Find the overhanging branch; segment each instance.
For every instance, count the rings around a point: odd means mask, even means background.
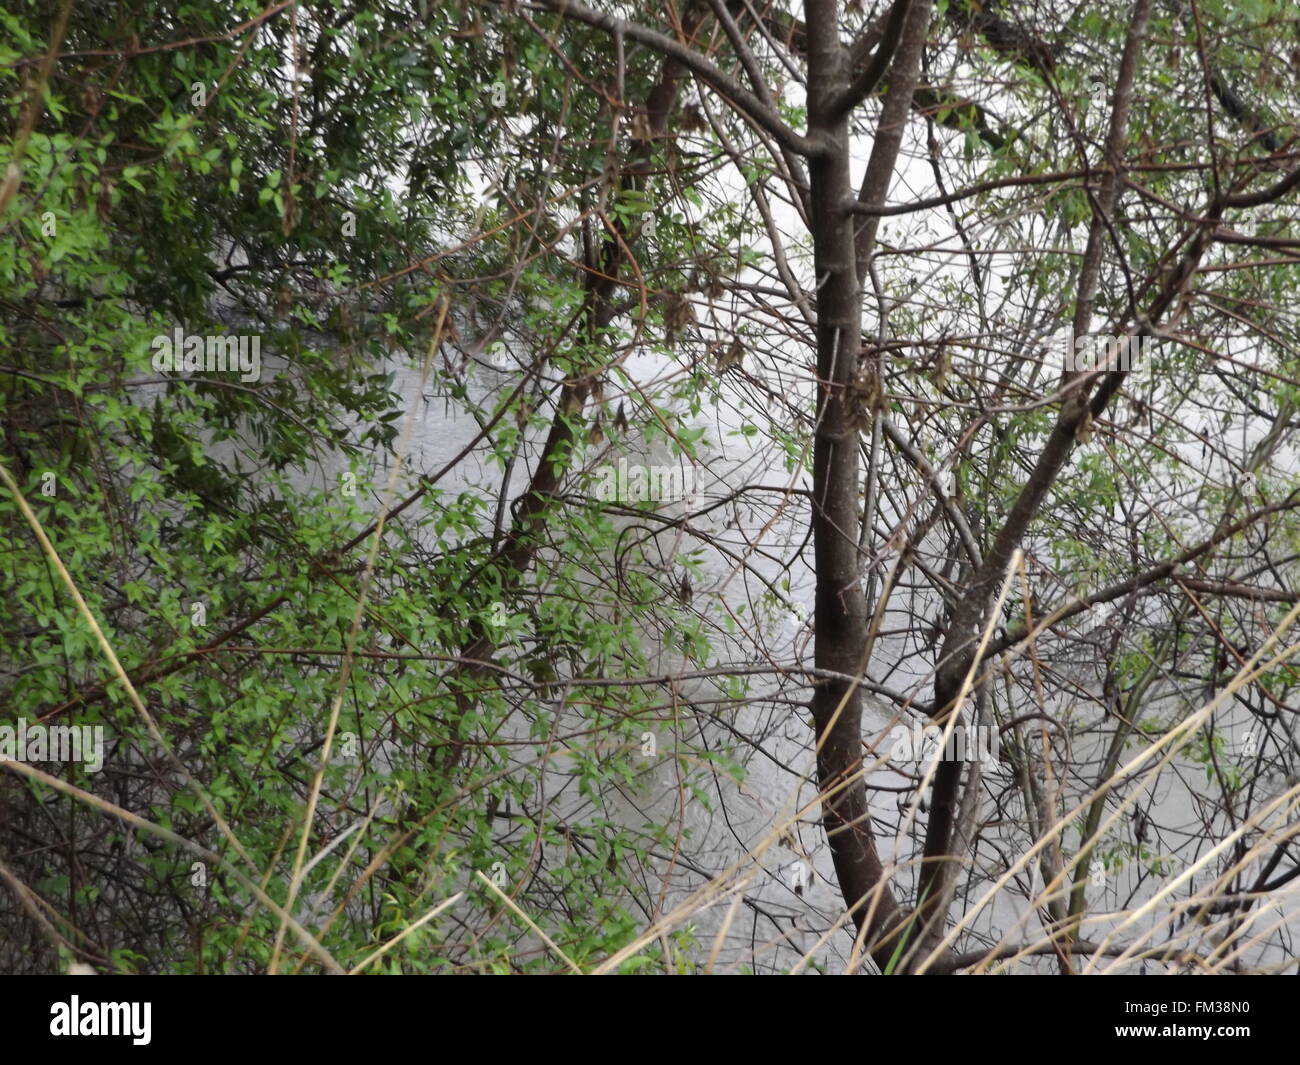
[[[781,145],[804,157],[813,158],[823,155],[827,150],[824,140],[801,136],[784,122],[776,112],[714,65],[680,42],[662,33],[567,0],[540,0],[536,7],[640,43],[675,61],[727,99],[733,108],[776,138]]]

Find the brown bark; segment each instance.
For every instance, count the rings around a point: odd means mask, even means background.
[[[863,278],[874,240],[875,218],[856,226],[846,205],[851,201],[849,112],[876,76],[854,78],[847,51],[838,38],[838,16],[835,0],[812,0],[807,6],[809,134],[830,148],[810,164],[812,231],[817,282],[817,400],[812,519],[816,576],[815,623],[815,665],[854,678],[865,668],[866,604],[858,573],[859,438],[857,413],[852,407],[849,387],[857,372],[862,330]],[[815,688],[813,700],[824,823],[842,895],[874,961],[884,969],[893,957],[907,915],[894,897],[875,846],[863,776],[861,686],[850,681],[826,681]],[[868,205],[882,204],[895,166],[931,9],[927,0],[898,0],[879,47],[896,53],[890,70],[890,86],[860,197]]]

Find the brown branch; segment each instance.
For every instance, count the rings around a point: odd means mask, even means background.
[[[1081,955],[1122,956],[1132,949],[1118,943],[1106,946],[1088,941],[1066,941],[1058,943],[1043,943],[1031,945],[1000,945],[989,949],[968,951],[956,955],[942,963],[931,965],[927,971],[936,975],[949,975],[961,969],[1007,958],[1048,955],[1059,956]]]
[[[775,137],[783,146],[800,155],[811,158],[828,151],[827,145],[817,137],[803,137],[790,128],[777,113],[719,69],[682,43],[662,33],[602,12],[595,11],[571,0],[539,0],[539,7],[573,20],[643,44],[694,74],[725,98],[735,110]]]
[[[868,64],[831,105],[831,114],[835,116],[846,115],[864,101],[876,88],[882,79],[899,44],[911,5],[912,0],[894,0],[879,45]]]
[[[1285,500],[1264,507],[1217,531],[1214,536],[1170,559],[1143,572],[1111,585],[1091,596],[1046,612],[1043,619],[1035,624],[1034,631],[1038,631],[1074,617],[1097,605],[1118,600],[1167,579],[1175,578],[1182,567],[1204,555],[1217,546],[1272,514],[1295,509],[1300,506],[1295,492]],[[1297,599],[1294,593],[1253,588],[1232,582],[1179,578],[1187,587],[1216,594],[1233,595],[1293,603]],[[1030,631],[1021,621],[991,642],[981,659],[985,661],[1002,653],[1029,637]]]
[[[1089,412],[1087,389],[1077,389],[1068,394],[1042,452],[984,560],[957,603],[942,648],[936,670],[933,708],[937,723],[943,724],[953,710],[976,651],[975,638],[994,588],[1006,572],[1012,557],[1072,451],[1076,432]],[[1087,332],[1109,213],[1113,210],[1131,97],[1150,9],[1150,0],[1136,0],[1118,73],[1110,129],[1106,144],[1107,171],[1100,191],[1080,276],[1075,318],[1075,334]],[[946,877],[955,874],[950,852],[962,764],[954,761],[940,762],[935,777],[930,820],[927,827],[917,899],[934,900],[944,898],[943,885]],[[935,927],[944,919],[942,912],[927,915],[926,926]],[[1063,373],[1063,382],[1068,383],[1073,375]]]

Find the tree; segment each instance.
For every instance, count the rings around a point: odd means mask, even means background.
[[[792,934],[752,878],[784,849],[817,867],[799,809],[772,817],[717,770],[772,785],[810,772],[840,904],[777,968],[801,967],[820,951],[849,968],[945,973],[1035,958],[1069,972],[1139,961],[1264,968],[1292,959],[1284,918],[1293,877],[1295,557],[1294,126],[1284,118],[1296,20],[1284,5],[936,3],[762,5],[708,0],[660,9],[541,0],[534,4],[241,5],[238,13],[24,9],[4,16],[11,175],[0,192],[6,371],[4,536],[9,558],[5,693],[18,718],[104,723],[116,740],[102,781],[11,763],[3,803],[28,845],[0,859],[36,968],[58,950],[104,965],[222,970],[300,965],[404,969],[707,968],[733,921],[708,909],[729,892],[783,942]],[[257,333],[272,369],[257,381],[153,370],[150,345],[179,326],[192,333]],[[456,445],[432,467],[411,448],[412,390],[442,397]],[[799,603],[803,565],[813,579],[812,662],[772,625]],[[721,805],[733,858],[688,837],[690,797]],[[947,756],[890,753],[898,731],[925,726]],[[166,899],[156,930],[129,919],[140,898]],[[975,735],[994,738],[997,757],[951,753]],[[200,894],[184,882],[194,860],[215,870]],[[251,896],[260,909],[234,926],[221,915]],[[786,740],[785,719],[807,708],[807,735]],[[56,808],[76,830],[56,838],[46,825]],[[50,875],[29,854],[58,854]]]

